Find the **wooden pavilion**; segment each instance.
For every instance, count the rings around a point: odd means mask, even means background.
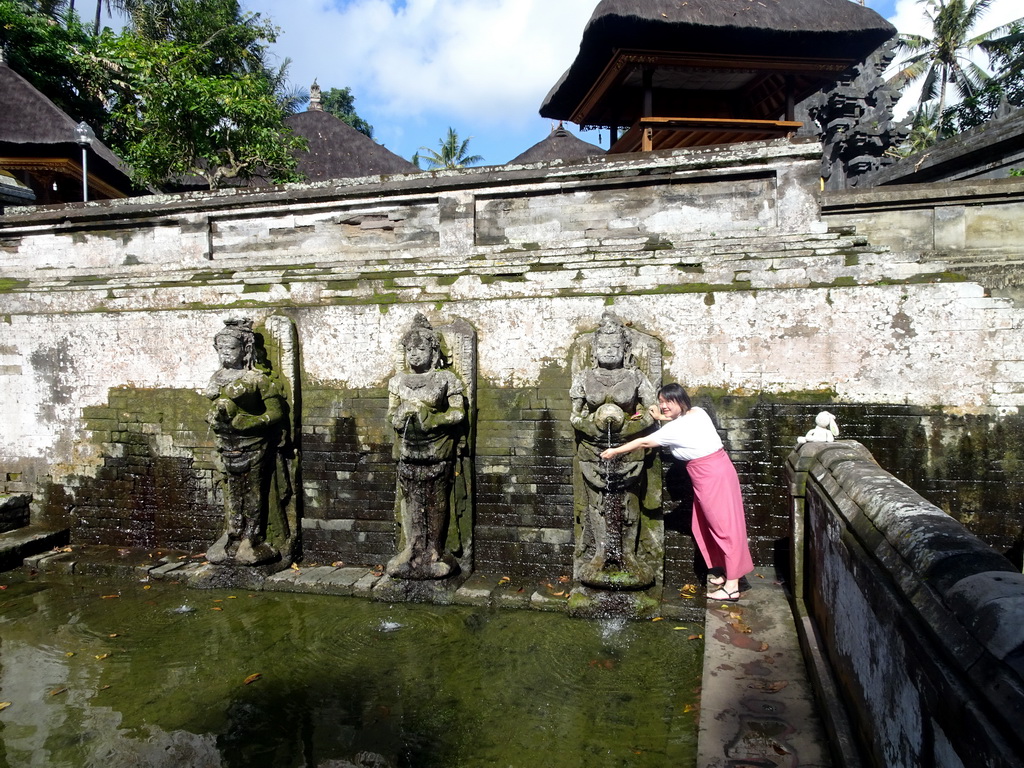
[[[786,136],[802,125],[793,117],[796,103],[836,81],[839,75],[862,60],[897,33],[894,27],[873,11],[850,0],[601,0],[585,29],[577,58],[549,93],[539,112],[544,117],[574,122],[582,127],[609,128],[612,136],[611,153],[721,144]]]

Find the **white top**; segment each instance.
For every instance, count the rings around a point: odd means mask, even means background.
[[[676,459],[687,461],[707,456],[723,448],[723,444],[709,415],[701,407],[693,407],[685,414],[669,422],[662,422],[661,429],[649,436],[660,445],[669,448]]]

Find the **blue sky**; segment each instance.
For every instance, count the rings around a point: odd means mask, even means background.
[[[435,147],[450,125],[463,137],[472,137],[470,153],[483,155],[485,164],[503,164],[548,135],[553,123],[538,116],[538,110],[547,93],[574,59],[584,28],[599,0],[240,0],[245,8],[270,18],[282,31],[273,49],[278,58],[291,58],[290,80],[307,89],[315,77],[322,88],[350,86],[355,96],[357,112],[375,127],[375,139],[408,160],[422,145]],[[927,32],[921,6],[914,0],[866,0],[866,5],[892,21],[901,32]],[[980,32],[1023,15],[1020,0],[994,0]],[[597,131],[581,134],[584,139],[598,144]],[[607,133],[599,142],[607,147]]]

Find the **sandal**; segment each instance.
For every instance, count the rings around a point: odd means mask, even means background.
[[[711,586],[716,588],[720,588],[725,585],[726,580],[724,576],[714,575],[709,575],[707,578],[707,583]]]
[[[730,592],[723,588],[719,588],[714,591],[707,594],[707,601],[726,602],[739,602],[741,592],[738,588],[736,591]],[[720,593],[722,596],[716,596]]]

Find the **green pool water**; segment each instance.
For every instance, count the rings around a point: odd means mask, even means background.
[[[585,621],[543,612],[375,603],[358,599],[269,593],[199,591],[159,582],[111,586],[39,582],[16,573],[0,575],[0,700],[10,704],[0,712],[0,766],[95,767],[203,766],[348,768],[352,765],[380,768],[572,768],[693,766],[695,762],[698,702],[703,644],[700,626],[675,622]]]

